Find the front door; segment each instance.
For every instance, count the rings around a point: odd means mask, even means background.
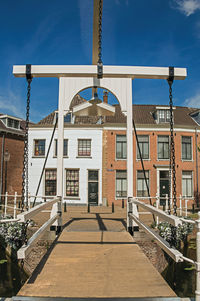
[[[89,170],[88,173],[88,203],[91,205],[98,205],[98,170]]]
[[[167,170],[164,171],[160,171],[160,205],[166,205],[166,193],[169,197],[169,171],[165,171]]]

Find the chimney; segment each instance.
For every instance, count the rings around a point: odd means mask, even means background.
[[[109,92],[105,91],[103,93],[103,101],[104,103],[108,103],[108,93]]]

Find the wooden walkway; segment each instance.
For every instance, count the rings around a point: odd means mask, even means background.
[[[65,229],[39,265],[31,277],[18,293],[18,296],[81,298],[120,298],[171,297],[175,297],[175,294],[150,262],[130,235],[126,232],[114,232],[108,231],[88,232],[68,231]]]

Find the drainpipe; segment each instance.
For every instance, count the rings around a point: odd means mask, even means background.
[[[196,201],[197,203],[197,207],[199,207],[199,197],[198,182],[199,182],[198,179],[198,156],[197,141],[197,135],[198,137],[197,132],[197,128],[195,128],[195,137],[196,153],[196,189],[197,197]]]
[[[3,177],[4,161],[4,152],[5,138],[5,134],[3,133],[2,139],[2,143],[1,158],[1,171],[0,186],[0,204],[1,206],[2,197],[3,181]]]

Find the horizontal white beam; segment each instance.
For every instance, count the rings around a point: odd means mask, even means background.
[[[138,205],[155,215],[160,217],[162,219],[177,227],[180,224],[182,224],[182,222],[178,217],[171,215],[166,214],[166,213],[159,209],[157,209],[154,207],[150,205],[144,203],[133,198],[131,201],[132,202],[137,205]]]
[[[28,240],[27,245],[23,245],[18,251],[17,254],[17,258],[20,259],[25,259],[28,254],[30,253],[32,244],[37,242],[41,237],[47,229],[48,228],[58,219],[59,215],[60,214],[57,214],[51,218],[44,224],[39,228],[37,232],[34,233],[32,237]]]
[[[169,67],[152,67],[130,66],[103,66],[103,76],[106,78],[128,78],[159,79],[167,79],[169,76]],[[97,78],[97,66],[91,65],[58,65],[32,65],[31,72],[33,77],[93,77]],[[17,77],[26,77],[26,65],[14,65],[13,68],[13,74]],[[174,75],[176,80],[182,80],[186,78],[187,72],[186,68],[174,68]]]
[[[1,221],[0,219],[0,223],[14,223],[20,221],[20,219],[2,219]]]
[[[167,242],[161,237],[153,230],[149,227],[143,223],[133,214],[129,214],[130,217],[146,232],[151,235],[165,252],[176,262],[183,262],[183,255],[179,251],[174,248],[170,247],[169,243]]]
[[[17,215],[17,220],[18,218],[21,222],[25,222],[30,219],[34,216],[39,212],[42,210],[43,210],[50,205],[52,205],[60,200],[57,198],[54,199],[46,202],[45,202],[36,206],[32,208],[28,211],[26,211]]]

